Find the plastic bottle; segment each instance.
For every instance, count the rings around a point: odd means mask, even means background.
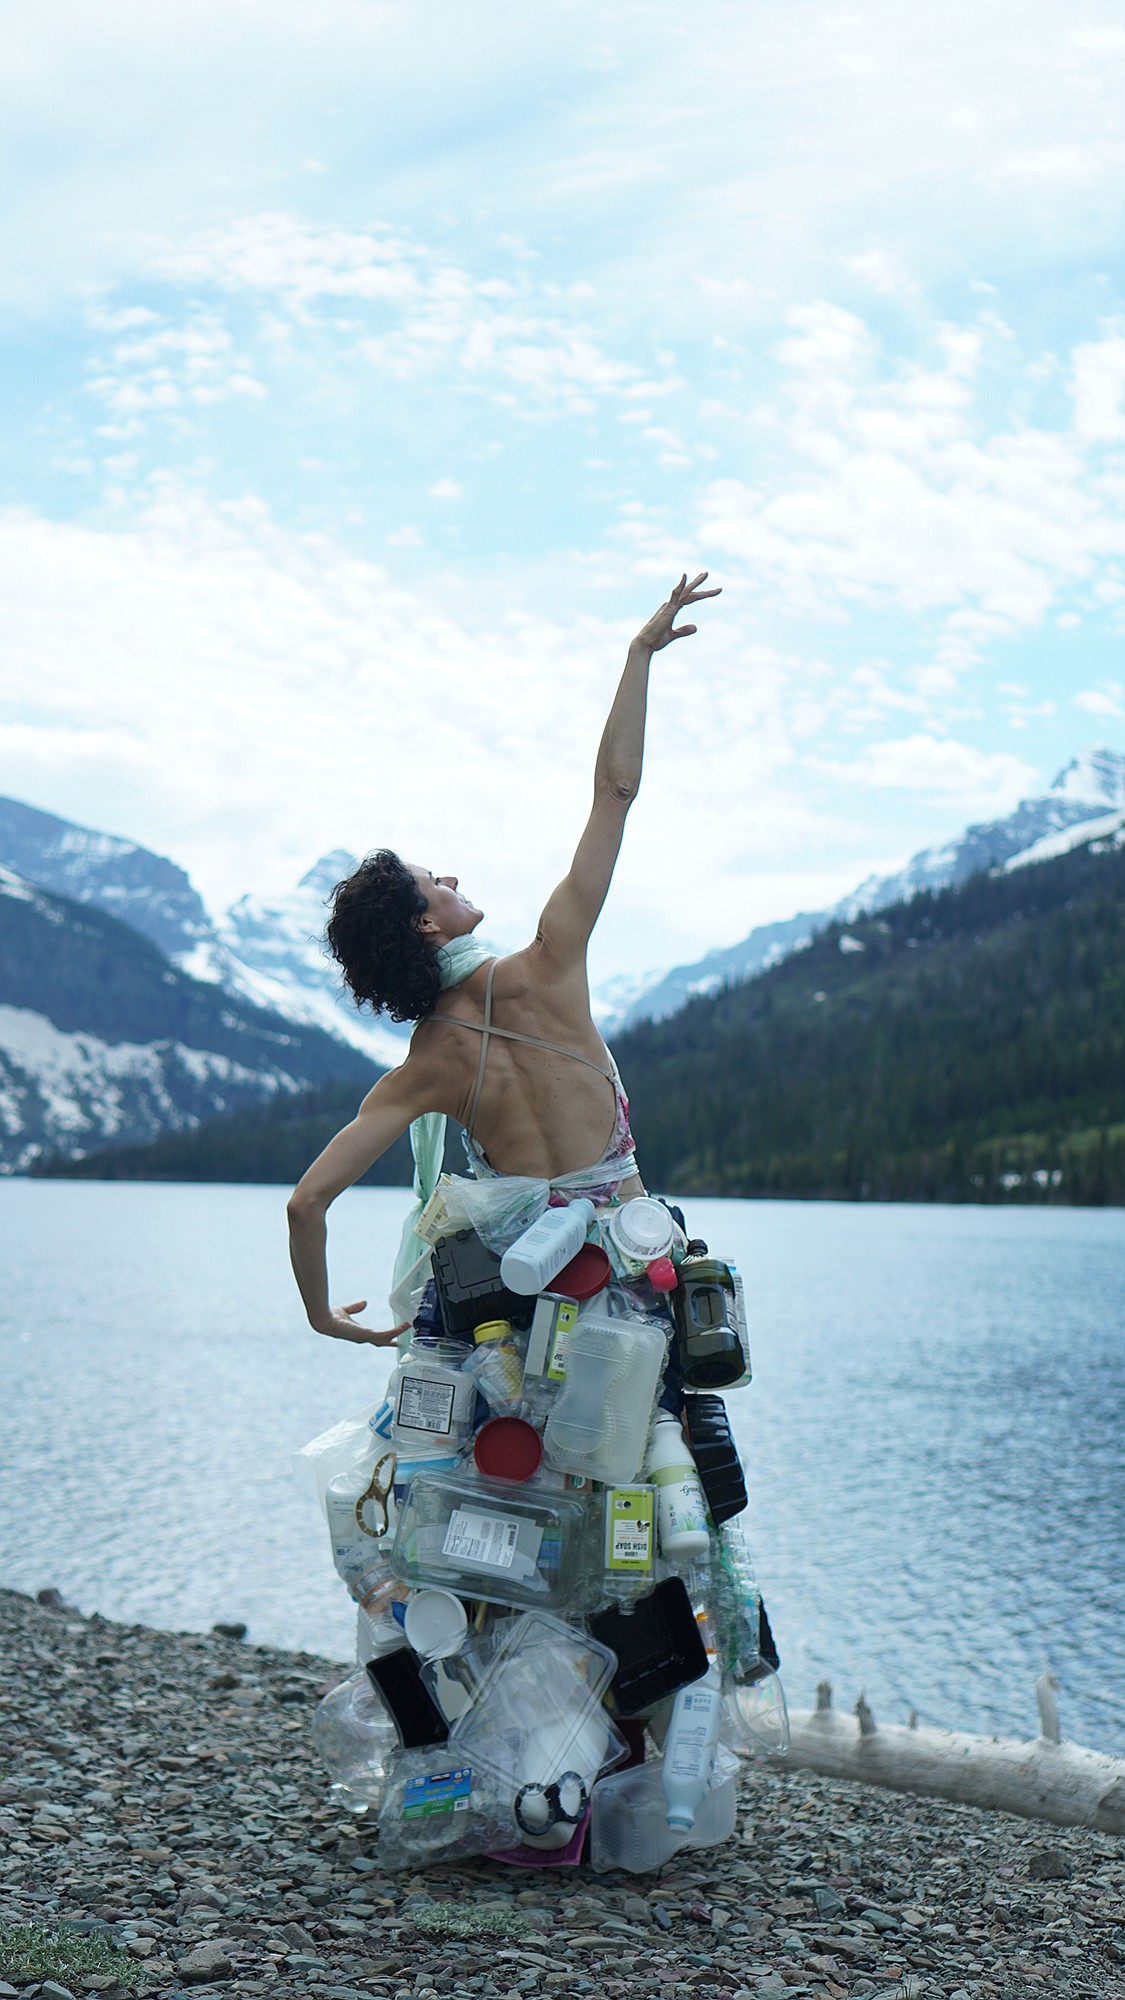
[[[514,1292],[527,1296],[542,1292],[582,1245],[595,1214],[594,1205],[584,1198],[578,1198],[564,1206],[549,1208],[505,1252],[499,1265],[502,1282]]]
[[[370,1527],[365,1527],[357,1517],[356,1506],[369,1481],[366,1473],[339,1473],[330,1481],[325,1491],[325,1507],[328,1518],[334,1566],[357,1603],[376,1618],[392,1603],[405,1595],[401,1582],[392,1573],[389,1560],[392,1534],[377,1536]]]
[[[474,1350],[466,1365],[495,1415],[514,1414],[521,1402],[524,1368],[524,1342],[514,1340],[511,1324],[508,1320],[489,1320],[474,1328]]]
[[[312,1729],[315,1752],[334,1783],[347,1797],[347,1803],[380,1804],[400,1742],[391,1713],[362,1665],[324,1697],[313,1714]]]
[[[690,1831],[694,1825],[698,1808],[709,1787],[723,1711],[721,1679],[713,1664],[702,1679],[679,1690],[674,1699],[663,1747],[662,1781],[667,1810],[667,1826],[674,1831]]]
[[[699,1239],[691,1241],[678,1268],[679,1284],[671,1299],[677,1330],[679,1357],[684,1379],[689,1388],[720,1388],[738,1383],[746,1377],[747,1361],[739,1331],[738,1288],[730,1267],[722,1260],[708,1256],[706,1243]]]
[[[684,1439],[682,1428],[673,1413],[658,1410],[646,1461],[646,1477],[657,1490],[658,1511],[657,1518],[660,1551],[670,1561],[693,1559],[707,1555],[710,1545],[705,1494],[691,1453]]]
[[[476,1402],[476,1385],[472,1375],[464,1371],[465,1350],[461,1343],[417,1337],[411,1350],[392,1373],[387,1391],[393,1406],[392,1438],[397,1448],[415,1458],[446,1454],[464,1447],[471,1439]]]
[[[652,1589],[655,1551],[654,1492],[651,1484],[607,1487],[604,1496],[604,1587],[609,1598],[627,1601],[636,1596],[647,1595]]]

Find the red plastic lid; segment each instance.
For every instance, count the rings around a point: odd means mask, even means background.
[[[542,1460],[543,1446],[541,1435],[532,1425],[520,1417],[504,1416],[487,1420],[476,1434],[474,1442],[474,1459],[478,1470],[486,1477],[516,1481],[526,1480],[536,1472]]]
[[[560,1295],[580,1303],[589,1299],[606,1286],[610,1279],[611,1267],[607,1253],[598,1245],[586,1243],[552,1280],[547,1288],[552,1294]]]

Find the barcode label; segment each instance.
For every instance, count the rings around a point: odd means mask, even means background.
[[[512,1567],[521,1523],[517,1520],[455,1509],[451,1516],[443,1545],[443,1554],[455,1561],[491,1568],[507,1570]]]
[[[398,1428],[447,1435],[451,1433],[455,1390],[452,1385],[420,1375],[407,1374],[400,1381],[395,1422]]]

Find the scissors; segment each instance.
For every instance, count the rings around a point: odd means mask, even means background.
[[[577,1826],[585,1813],[589,1800],[588,1786],[578,1773],[571,1771],[562,1774],[556,1782],[548,1785],[529,1783],[520,1790],[513,1805],[517,1824],[526,1835],[541,1835],[559,1823]]]
[[[374,1538],[380,1538],[388,1532],[389,1526],[388,1500],[392,1493],[397,1460],[394,1450],[381,1455],[374,1466],[369,1485],[355,1503],[355,1518],[361,1531]],[[372,1528],[365,1519],[363,1511],[368,1500],[373,1500],[382,1509],[382,1526]],[[389,1467],[386,1476],[382,1477],[384,1467]]]

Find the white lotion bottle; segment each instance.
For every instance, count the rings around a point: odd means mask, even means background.
[[[693,1560],[708,1555],[710,1545],[705,1494],[690,1449],[685,1442],[681,1425],[672,1413],[658,1410],[646,1461],[645,1478],[656,1488],[658,1537],[661,1553],[671,1561]]]
[[[551,1281],[582,1247],[595,1214],[594,1204],[584,1198],[577,1198],[564,1206],[548,1208],[504,1253],[501,1259],[500,1274],[503,1284],[518,1295],[533,1296],[547,1289]]]
[[[661,1776],[667,1808],[666,1824],[673,1831],[690,1832],[710,1784],[722,1717],[722,1692],[719,1672],[713,1664],[703,1678],[680,1689],[675,1696],[664,1744]]]

